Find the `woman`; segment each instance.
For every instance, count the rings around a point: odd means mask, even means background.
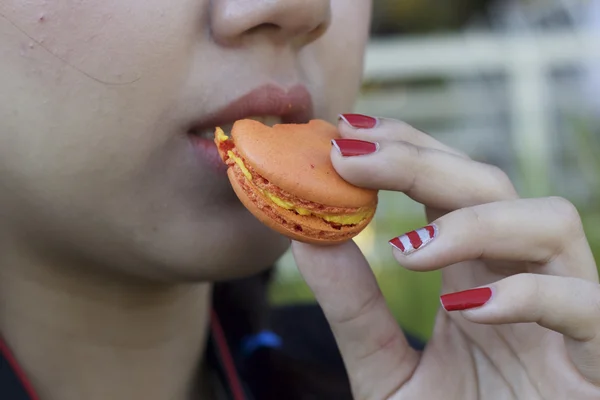
[[[291,122],[319,118],[336,122],[338,114],[349,112],[358,90],[371,6],[364,0],[193,0],[128,2],[58,2],[6,0],[0,4],[0,97],[0,212],[0,331],[3,337],[2,398],[54,400],[94,399],[342,398],[347,375],[356,399],[477,399],[588,399],[600,397],[600,333],[598,275],[575,208],[562,198],[520,199],[505,174],[491,166],[479,163],[400,122],[347,114],[337,122],[343,136],[356,141],[352,157],[343,146],[332,148],[332,162],[343,178],[356,185],[403,192],[424,205],[432,227],[419,233],[429,242],[415,250],[419,232],[390,241],[402,266],[417,271],[443,269],[443,293],[460,292],[443,297],[433,337],[423,353],[410,346],[388,310],[364,257],[352,242],[326,249],[292,242],[295,260],[322,308],[339,347],[348,375],[334,371],[338,359],[325,360],[326,350],[318,351],[321,360],[278,350],[289,338],[258,333],[269,316],[261,312],[266,277],[255,278],[282,254],[290,243],[256,222],[236,200],[205,134],[238,118],[256,116],[272,122]],[[215,292],[215,312],[211,311],[211,282],[233,280]],[[245,332],[232,332],[232,326],[244,326]]]

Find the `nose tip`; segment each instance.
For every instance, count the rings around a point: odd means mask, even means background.
[[[331,9],[330,0],[216,0],[213,5],[211,12],[211,24],[213,37],[217,42],[226,43],[239,38],[259,33],[263,33],[280,42],[291,42],[305,44],[315,40],[323,34],[329,25],[331,16]]]

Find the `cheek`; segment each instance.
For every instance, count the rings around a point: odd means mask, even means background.
[[[180,88],[190,61],[189,47],[193,42],[203,4],[194,0],[136,0],[122,1],[116,0],[90,1],[5,0],[0,2],[0,85],[0,153],[5,166],[33,179],[33,176],[48,183],[79,170],[83,177],[85,168],[95,173],[112,158],[117,161],[111,165],[115,174],[124,172],[124,168],[133,168],[161,139],[157,134],[152,137],[153,127]]]
[[[117,85],[130,83],[143,78],[147,74],[155,73],[157,68],[165,67],[170,56],[178,51],[184,37],[190,37],[189,32],[193,27],[199,8],[193,0],[178,0],[171,2],[155,0],[143,1],[139,0],[127,1],[114,0],[96,1],[75,1],[57,2],[45,0],[22,1],[18,0],[8,0],[0,3],[0,15],[22,35],[18,46],[22,56],[39,47],[49,58],[53,58],[66,69],[73,69],[101,83]]]
[[[320,87],[325,87],[326,91],[318,101],[321,117],[334,121],[339,113],[347,112],[351,110],[359,90],[362,77],[364,52],[368,40],[371,14],[371,0],[332,0],[332,23],[327,33],[314,44],[314,56],[313,65],[318,65],[319,71],[314,67],[308,67]]]

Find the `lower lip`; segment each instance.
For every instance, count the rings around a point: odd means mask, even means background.
[[[203,161],[216,172],[222,174],[226,174],[227,170],[227,166],[221,159],[214,141],[209,139],[193,135],[188,135],[189,138],[195,150],[199,152]]]

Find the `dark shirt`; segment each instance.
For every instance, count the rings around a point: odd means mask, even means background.
[[[307,399],[325,399],[329,400],[351,398],[349,386],[343,363],[332,333],[320,307],[312,304],[274,308],[270,317],[270,330],[246,338],[240,343],[230,343],[222,330],[217,313],[213,312],[211,320],[211,328],[207,350],[207,358],[213,374],[215,387],[223,400],[260,400],[268,398]],[[4,342],[0,341],[0,400],[39,400],[38,396]],[[280,376],[281,367],[292,363],[297,367],[286,381],[284,376]],[[410,344],[420,350],[423,344],[412,336],[407,335]],[[271,378],[279,375],[278,379]]]

